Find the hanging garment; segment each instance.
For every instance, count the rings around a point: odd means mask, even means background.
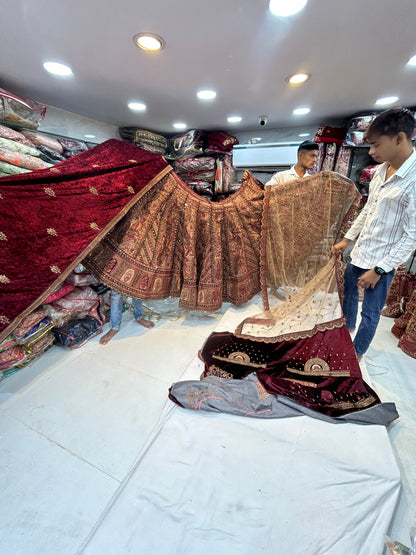
[[[143,193],[171,169],[162,158],[123,141],[112,139],[50,168],[22,175],[1,178],[0,183],[0,341],[9,334],[20,321],[42,303],[44,299],[58,287],[85,256],[128,211]]]
[[[260,290],[259,267],[261,219],[264,192],[260,183],[246,171],[240,191],[223,202],[209,202],[196,194],[172,171],[145,193],[131,210],[88,256],[83,263],[101,282],[126,295],[143,300],[179,297],[180,307],[205,311],[217,310],[223,302],[244,303]]]
[[[343,274],[341,262],[330,256],[331,248],[353,217],[361,198],[355,186],[349,179],[331,172],[321,172],[319,174],[290,182],[283,187],[266,187],[263,208],[261,262],[261,278],[264,312],[245,320],[237,327],[236,334],[242,337],[272,342],[309,337],[317,332],[344,326],[341,304],[343,290]]]
[[[399,338],[398,346],[407,354],[416,359],[416,287],[414,286],[409,300],[406,304],[406,310],[396,321],[392,329],[392,333]]]

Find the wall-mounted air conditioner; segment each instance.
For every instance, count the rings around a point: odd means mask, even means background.
[[[276,167],[287,166],[291,166],[297,162],[297,151],[300,143],[265,143],[263,144],[254,144],[236,145],[233,149],[233,165],[237,168],[246,168],[271,166]]]

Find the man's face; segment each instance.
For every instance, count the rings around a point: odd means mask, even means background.
[[[368,139],[370,145],[371,145],[369,153],[372,157],[377,163],[381,163],[392,160],[397,153],[398,146],[399,144],[397,135],[392,137],[385,135],[371,135]]]
[[[305,150],[303,151],[299,151],[298,156],[298,161],[301,166],[302,166],[307,170],[308,170],[312,169],[318,157],[318,150]]]

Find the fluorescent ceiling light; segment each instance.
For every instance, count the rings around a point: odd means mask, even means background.
[[[216,92],[212,90],[201,90],[197,92],[197,94],[198,98],[204,100],[211,100],[215,98],[216,96]]]
[[[300,108],[298,108],[294,110],[293,109],[293,114],[296,115],[304,115],[310,112],[310,108],[304,107]]]
[[[298,74],[294,74],[288,77],[287,76],[287,80],[290,84],[295,85],[303,83],[309,79],[310,75],[306,73],[300,73]]]
[[[138,102],[130,102],[128,105],[129,108],[134,111],[142,111],[146,109],[146,105],[144,103]]]
[[[50,73],[54,75],[63,76],[68,76],[72,75],[72,69],[68,66],[64,64],[56,62],[45,62],[43,65],[44,69]]]
[[[187,128],[187,124],[185,123],[179,122],[177,122],[173,124],[173,127],[177,129],[185,129]]]
[[[227,118],[227,121],[230,123],[237,123],[241,122],[242,118],[243,117],[237,116],[231,116]]]
[[[84,137],[87,138],[94,138],[97,136],[90,134],[85,134]]]
[[[281,17],[285,17],[293,15],[297,13],[303,9],[307,3],[308,0],[270,0],[269,5],[269,9],[273,14]]]
[[[416,54],[414,55],[408,60],[407,65],[414,66],[416,66]]]
[[[151,33],[139,33],[133,37],[133,40],[136,45],[143,50],[153,52],[162,50],[165,46],[165,42],[163,38],[155,34]]]
[[[376,104],[377,105],[385,105],[392,104],[398,100],[398,97],[396,96],[387,96],[389,97],[384,97],[377,99]]]
[[[302,133],[297,136],[301,137],[305,137],[310,135],[310,133]]]

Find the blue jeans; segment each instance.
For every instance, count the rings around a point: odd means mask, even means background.
[[[111,313],[110,317],[111,329],[119,330],[122,319],[123,299],[123,295],[113,290],[111,292]],[[143,315],[142,305],[142,301],[138,299],[133,299],[134,318],[138,321]]]
[[[381,312],[384,306],[388,290],[394,275],[394,269],[392,271],[381,276],[374,289],[370,288],[364,290],[364,297],[362,307],[360,324],[354,340],[354,345],[357,355],[363,355],[367,350],[375,334],[380,317]],[[349,262],[346,267],[344,276],[345,280],[343,311],[346,318],[346,325],[349,330],[355,328],[358,310],[359,292],[357,282],[359,277],[369,270],[355,266]]]

